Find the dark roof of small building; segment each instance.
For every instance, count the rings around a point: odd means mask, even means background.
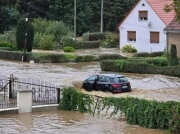
[[[167,31],[180,31],[180,21],[177,21],[177,20],[176,16],[165,28],[164,30]]]

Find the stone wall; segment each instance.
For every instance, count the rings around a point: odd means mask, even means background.
[[[167,33],[167,38],[168,46],[168,50],[169,52],[171,48],[171,44],[175,44],[177,49],[177,55],[179,59],[180,57],[180,33]]]

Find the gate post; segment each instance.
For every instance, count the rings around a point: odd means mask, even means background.
[[[60,92],[61,94],[60,90],[61,92],[60,88],[57,88],[57,104],[61,103],[60,102]]]
[[[18,112],[21,113],[32,112],[32,90],[19,90],[17,93],[17,100]]]

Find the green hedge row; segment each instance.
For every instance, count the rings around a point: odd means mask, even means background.
[[[46,63],[44,62],[56,63],[69,62],[69,59],[63,54],[42,54],[36,53],[35,55],[34,53],[31,59],[32,61],[33,59],[35,63]]]
[[[87,62],[96,61],[97,59],[95,56],[91,55],[85,55],[83,56],[78,56],[73,60],[76,62]]]
[[[123,60],[102,60],[104,61],[100,61],[100,66],[102,71],[112,71],[117,72],[132,73],[149,74],[159,74],[172,76],[176,77],[180,77],[180,66],[165,66],[163,67],[154,65],[141,62],[130,62]]]
[[[127,61],[136,62],[145,62],[146,63],[155,65],[160,66],[167,66],[168,64],[167,58],[165,57],[157,57],[151,58],[147,57],[149,58],[133,58],[127,59]]]
[[[116,115],[119,114],[124,113],[127,123],[135,125],[139,125],[148,128],[158,129],[169,130],[169,132],[177,132],[177,134],[180,130],[180,103],[172,101],[164,102],[153,101],[142,99],[130,97],[122,98],[111,97],[107,97],[100,100],[97,107],[98,108],[98,112],[100,115],[101,111],[106,110],[106,114],[111,107],[111,111],[110,116]],[[94,111],[94,107],[95,101],[94,97],[80,92],[73,87],[63,88],[61,101],[59,105],[59,109],[62,110],[75,111],[77,110],[81,112],[88,112],[92,113]]]
[[[151,52],[153,53],[142,52],[134,54],[133,57],[154,57],[161,56],[165,53],[162,51],[158,51],[160,52]]]
[[[147,128],[156,129],[169,130],[169,132],[180,132],[180,103],[178,102],[171,101],[165,102],[152,101],[143,99],[129,97],[125,98],[119,98],[112,97],[108,98],[103,98],[99,104],[100,104],[99,112],[101,112],[101,110],[107,109],[108,111],[109,107],[113,107],[115,109],[111,112],[111,116],[116,115],[116,114],[121,112],[125,113],[125,116],[127,123],[135,125],[139,125]]]
[[[24,56],[24,53],[21,51],[14,51],[0,50],[0,58],[3,59],[14,60],[18,61],[22,61],[22,56]],[[27,52],[26,55],[27,58],[26,58],[28,62],[31,58],[32,56],[32,53]]]
[[[105,39],[105,35],[107,35],[107,33],[84,33],[83,35],[83,39],[86,41],[91,41],[104,40]]]
[[[82,43],[81,46],[82,49],[88,49],[95,48],[99,48],[100,44],[99,41],[86,41]]]
[[[127,57],[122,56],[118,54],[101,54],[103,55],[99,55],[99,60],[112,60],[123,59],[127,59]]]

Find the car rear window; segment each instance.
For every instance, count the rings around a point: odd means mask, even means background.
[[[115,79],[114,77],[114,82],[118,82],[116,83],[121,82],[127,82],[128,81],[126,77],[116,77]]]

